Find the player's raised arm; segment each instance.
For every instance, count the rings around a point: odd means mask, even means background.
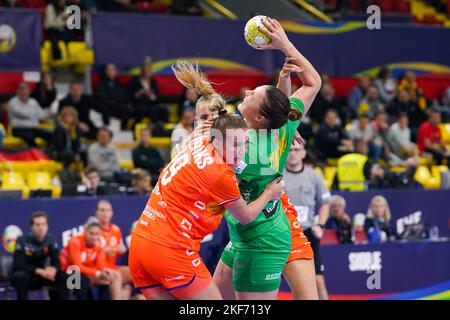
[[[295,64],[293,64],[291,60],[293,60],[292,58],[288,57],[286,57],[285,62],[282,69],[281,69],[278,77],[277,88],[283,92],[287,97],[291,96],[291,90],[292,86],[291,81],[291,73],[300,73],[303,71],[300,67]]]
[[[269,36],[273,40],[268,44],[264,45],[260,45],[260,49],[277,49],[283,51],[286,56],[290,58],[292,63],[300,67],[304,72],[297,73],[303,84],[303,86],[293,93],[292,97],[298,98],[303,102],[305,109],[305,114],[309,109],[321,87],[321,79],[319,74],[312,65],[295,47],[290,41],[280,23],[276,19],[267,18],[269,19],[263,21],[263,22],[267,29],[261,27],[261,31]]]

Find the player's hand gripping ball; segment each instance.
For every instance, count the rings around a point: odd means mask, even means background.
[[[259,50],[258,46],[267,44],[271,42],[271,38],[267,35],[263,33],[260,29],[266,28],[262,21],[268,18],[267,16],[259,15],[250,19],[246,24],[244,30],[244,34],[246,42],[252,47]]]

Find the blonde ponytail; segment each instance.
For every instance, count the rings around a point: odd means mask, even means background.
[[[185,60],[178,60],[175,65],[172,65],[171,67],[178,81],[185,87],[195,89],[199,93],[204,96],[209,96],[216,93],[209,81],[207,81],[203,74],[200,70],[198,64],[190,62]]]

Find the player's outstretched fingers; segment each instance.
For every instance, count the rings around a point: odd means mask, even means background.
[[[269,33],[273,33],[275,30],[274,26],[272,24],[269,19],[270,18],[262,20],[263,25],[266,27]],[[265,28],[261,28],[261,30],[263,29]]]

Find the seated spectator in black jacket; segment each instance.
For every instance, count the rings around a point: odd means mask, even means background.
[[[332,158],[336,158],[348,152],[350,152],[354,149],[352,141],[350,140],[345,132],[338,122],[338,116],[336,111],[332,109],[327,111],[325,117],[324,121],[320,127],[316,135],[315,144],[315,148],[318,154],[321,159]]]
[[[102,79],[98,82],[95,93],[95,96],[101,105],[107,117],[112,116],[119,118],[121,121],[121,126],[122,130],[126,130],[128,121],[133,116],[133,110],[126,87],[121,84],[117,79],[117,71],[116,67],[112,62],[105,65],[104,73],[102,75]]]
[[[337,111],[337,112],[341,113],[342,106],[341,102],[337,99],[335,95],[335,91],[331,84],[323,84],[319,94],[316,98],[311,109],[310,115],[313,120],[320,124],[322,123],[325,116],[325,114],[328,110],[333,109]],[[340,114],[341,118],[344,114]]]
[[[103,122],[107,122],[107,118],[104,113],[101,107],[94,99],[91,95],[83,94],[83,87],[81,83],[75,81],[70,84],[69,90],[69,94],[63,99],[59,103],[58,113],[65,106],[73,106],[77,110],[79,118],[79,122],[80,128],[84,137],[91,139],[95,139],[98,130],[96,126],[90,118],[90,112],[92,109],[100,112],[103,116]]]
[[[20,236],[17,240],[14,255],[13,269],[10,278],[11,283],[17,292],[18,300],[28,300],[28,290],[37,290],[45,286],[51,287],[49,294],[51,299],[59,300],[68,299],[69,293],[66,284],[66,277],[65,273],[61,271],[60,263],[58,258],[59,252],[57,245],[53,237],[48,234],[48,217],[45,213],[40,211],[32,214],[30,221],[31,229],[31,233],[26,235]]]
[[[41,81],[37,85],[33,91],[31,97],[35,99],[43,109],[49,109],[52,103],[55,101],[57,94],[54,82],[52,75],[48,72],[41,73]]]
[[[139,142],[138,146],[132,151],[132,157],[135,167],[144,169],[148,171],[152,176],[152,180],[153,186],[157,182],[160,172],[164,165],[162,158],[158,150],[150,146],[150,142],[151,134],[150,128],[144,128],[140,130]]]
[[[86,152],[82,150],[82,145],[80,140],[81,132],[78,122],[78,114],[75,108],[71,106],[64,106],[61,111],[56,122],[52,141],[49,152],[52,158],[63,163],[65,168],[69,167],[74,162],[79,162],[83,160],[84,164],[86,161]]]
[[[342,196],[338,195],[331,196],[330,205],[330,216],[325,225],[326,229],[332,229],[337,231],[340,243],[348,243],[352,242],[352,226],[351,219],[346,212],[346,200]]]
[[[369,243],[380,243],[388,241],[394,241],[396,237],[395,232],[391,226],[390,222],[391,218],[391,214],[389,206],[387,200],[382,196],[378,195],[373,198],[370,203],[369,206],[364,224],[364,230],[368,239]]]
[[[151,63],[148,62],[143,64],[141,74],[139,77],[134,77],[129,84],[129,92],[133,103],[135,120],[138,122],[145,117],[149,117],[153,123],[163,122],[167,122],[168,118],[168,113],[166,109],[159,104],[159,92],[157,82],[154,80],[153,75],[152,67]]]

